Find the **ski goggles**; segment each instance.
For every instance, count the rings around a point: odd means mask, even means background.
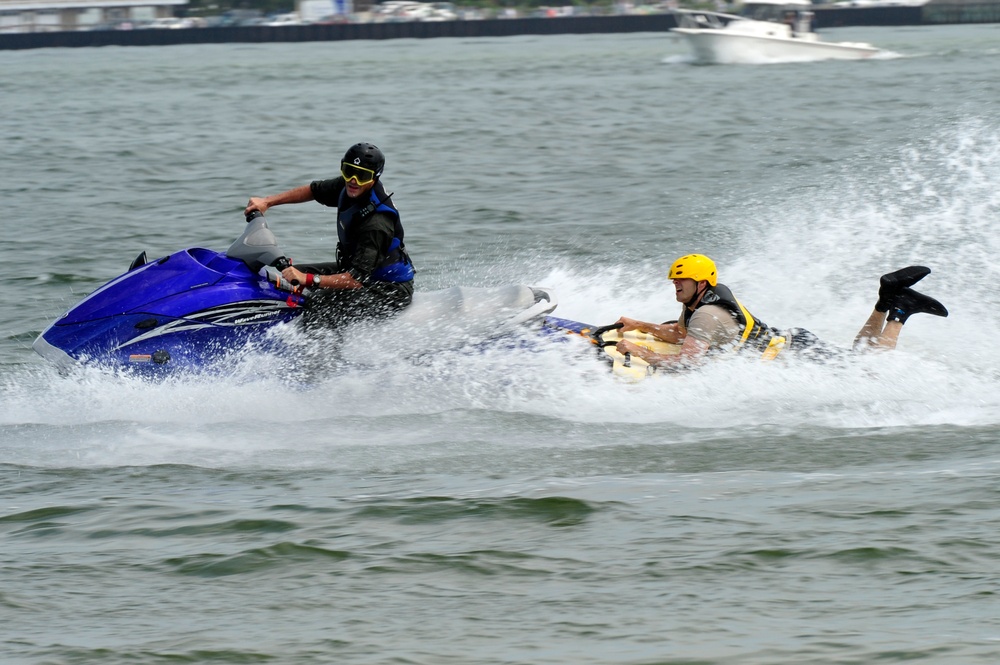
[[[375,173],[373,170],[347,162],[341,162],[341,173],[345,181],[355,180],[358,186],[363,186],[375,181]]]

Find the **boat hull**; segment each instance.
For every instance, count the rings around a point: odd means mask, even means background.
[[[815,39],[793,38],[766,35],[736,34],[724,29],[714,30],[687,28],[676,28],[671,31],[685,37],[697,61],[706,64],[758,64],[778,62],[801,62],[821,60],[857,60],[869,58],[878,53],[879,49],[868,44],[845,42],[826,42]]]

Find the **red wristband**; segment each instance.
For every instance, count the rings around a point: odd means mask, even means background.
[[[311,273],[307,273],[305,276],[305,285],[308,287],[313,286],[315,279],[315,275]]]

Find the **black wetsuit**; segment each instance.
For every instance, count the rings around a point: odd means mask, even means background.
[[[379,181],[370,192],[381,205],[364,207],[361,201],[349,199],[346,195],[344,178],[337,178],[312,182],[310,186],[314,199],[323,205],[338,208],[338,260],[334,262],[316,263],[304,266],[296,265],[299,270],[326,275],[348,272],[364,287],[359,289],[317,289],[310,299],[310,308],[327,320],[338,320],[387,316],[411,304],[414,287],[411,267],[410,278],[403,281],[395,281],[382,277],[386,267],[401,263],[410,264],[402,244],[402,228],[390,196],[386,192]],[[348,212],[353,208],[359,208],[352,214]]]

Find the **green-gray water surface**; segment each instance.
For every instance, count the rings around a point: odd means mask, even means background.
[[[1000,355],[996,354],[1000,129],[996,100],[1000,28],[983,25],[828,31],[827,39],[871,41],[889,53],[871,61],[704,67],[690,64],[683,44],[664,34],[640,34],[0,52],[2,209],[0,220],[0,659],[5,664],[261,663],[630,665],[943,663],[992,665],[1000,652]],[[93,370],[61,375],[30,350],[33,337],[74,302],[124,270],[141,249],[154,258],[193,245],[222,249],[240,233],[245,200],[332,175],[343,149],[360,139],[375,142],[388,155],[384,182],[400,207],[420,290],[519,283],[551,287],[563,318],[606,324],[623,315],[662,321],[678,313],[665,272],[673,258],[691,252],[708,253],[744,304],[774,326],[805,326],[828,341],[846,346],[872,307],[880,273],[916,262],[934,268],[920,287],[949,306],[949,318],[911,318],[895,353],[857,357],[832,366],[721,361],[696,372],[625,385],[590,357],[561,348],[461,353],[461,340],[416,340],[439,352],[412,360],[377,332],[349,343],[364,363],[289,377],[272,358],[250,355],[225,374],[149,382]],[[308,204],[272,209],[267,219],[289,254],[302,260],[331,258],[336,235],[330,211]]]

